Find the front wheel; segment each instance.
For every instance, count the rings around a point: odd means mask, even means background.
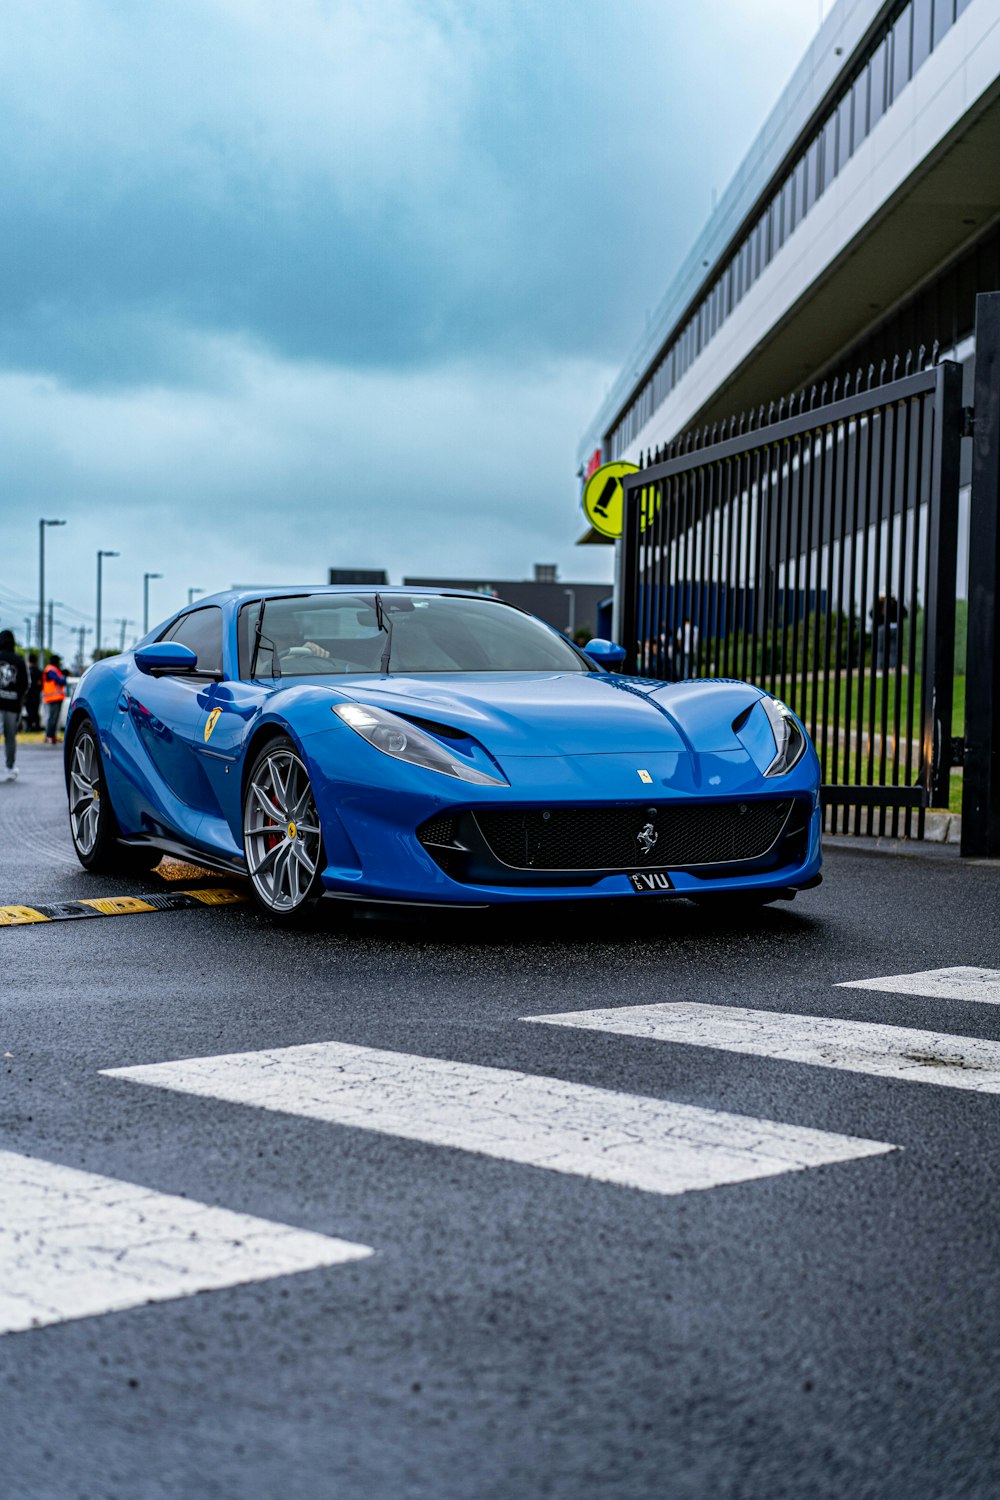
[[[119,841],[121,834],[107,791],[97,733],[89,721],[83,721],[73,734],[68,761],[68,792],[70,829],[75,852],[83,867],[94,873],[128,877],[147,872],[160,862],[161,852],[155,849],[123,847]]]
[[[255,902],[268,916],[280,922],[294,921],[315,906],[322,892],[322,871],[325,861],[321,831],[308,772],[292,740],[284,737],[270,741],[257,756],[248,775],[243,803],[243,840],[248,873]]]

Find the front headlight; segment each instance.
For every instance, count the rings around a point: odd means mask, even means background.
[[[351,703],[333,705],[333,712],[374,747],[391,757],[474,784],[500,786],[508,784],[502,777],[488,774],[458,759],[439,741],[407,720],[381,708]]]
[[[807,742],[806,737],[790,710],[781,701],[765,696],[760,702],[769,722],[775,740],[776,754],[764,772],[765,777],[780,776],[787,773],[798,763],[805,751]]]

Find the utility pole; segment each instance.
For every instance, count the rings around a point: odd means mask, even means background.
[[[33,621],[31,616],[25,616],[25,623],[26,628],[25,637],[25,645],[26,649],[31,649],[32,637]]]
[[[76,673],[81,676],[85,668],[85,637],[88,632],[89,628],[84,625],[77,627],[78,643],[78,647],[76,667]]]
[[[120,626],[120,633],[119,652],[125,651],[125,640],[127,627],[135,622],[125,618],[121,618],[119,622]]]
[[[45,527],[50,526],[62,526],[66,524],[65,520],[54,520],[39,518],[39,598],[38,621],[38,645],[40,652],[44,646],[45,632]]]
[[[149,583],[151,579],[161,579],[164,575],[154,572],[145,572],[144,576],[143,599],[143,635],[147,634],[149,629]]]
[[[101,617],[102,605],[102,565],[104,557],[116,557],[120,555],[117,551],[100,549],[97,553],[97,584],[95,653],[99,653],[102,647]]]

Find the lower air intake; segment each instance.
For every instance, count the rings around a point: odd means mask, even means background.
[[[792,800],[737,803],[629,808],[564,808],[545,811],[476,811],[475,820],[495,859],[512,869],[546,871],[585,871],[654,868],[676,868],[744,862],[759,859],[768,852],[782,833],[792,807]]]

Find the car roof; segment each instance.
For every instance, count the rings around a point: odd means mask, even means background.
[[[403,585],[351,584],[326,585],[315,584],[246,587],[236,588],[200,597],[177,614],[209,605],[237,604],[264,598],[300,597],[306,595],[355,596],[359,594],[403,595],[454,596],[503,602],[495,596],[476,591],[437,587],[414,587]]]

